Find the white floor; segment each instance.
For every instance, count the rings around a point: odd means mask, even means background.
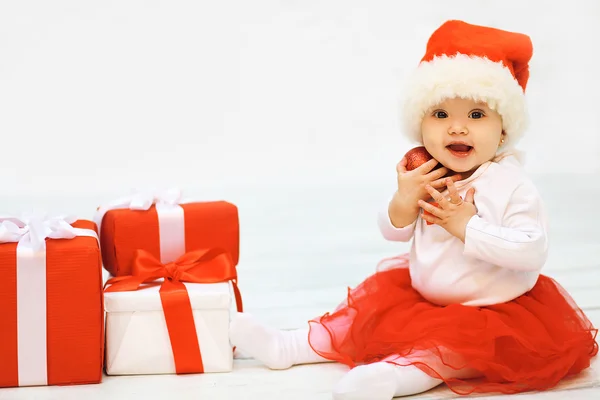
[[[347,286],[353,286],[371,272],[380,258],[404,251],[408,248],[383,241],[378,235],[375,223],[375,211],[385,198],[388,188],[374,187],[333,187],[232,191],[229,199],[239,204],[242,230],[242,253],[239,267],[240,281],[246,310],[269,324],[286,329],[304,326],[307,319],[332,309],[344,297]],[[236,359],[233,373],[184,376],[157,376],[107,377],[102,384],[85,386],[0,389],[0,400],[38,399],[42,400],[97,399],[275,399],[329,399],[332,385],[347,369],[335,363],[295,367],[285,371],[270,371],[251,359]],[[545,273],[555,278],[567,289],[596,325],[600,325],[600,215],[596,206],[600,195],[600,176],[547,176],[536,178],[545,197],[552,220],[552,248]],[[593,367],[580,376],[565,382],[554,391],[532,394],[521,394],[518,398],[553,399],[581,399],[600,398],[600,363],[596,360]],[[457,396],[442,387],[416,397],[421,398],[449,398]]]

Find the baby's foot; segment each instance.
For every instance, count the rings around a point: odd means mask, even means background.
[[[389,400],[397,396],[405,396],[424,392],[439,385],[442,381],[431,377],[414,366],[408,366],[404,367],[385,362],[375,363],[356,367],[349,371],[335,386],[333,390],[333,399],[338,400]]]
[[[271,369],[286,369],[295,364],[315,363],[329,361],[322,358],[313,351],[308,342],[308,329],[302,330],[282,331],[264,325],[257,321],[252,315],[245,313],[236,313],[232,319],[230,327],[230,338],[231,344],[253,358],[259,360]]]

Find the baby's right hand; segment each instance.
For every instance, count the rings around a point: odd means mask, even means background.
[[[402,205],[408,209],[419,210],[418,200],[422,200],[426,201],[430,199],[430,195],[424,187],[428,184],[442,192],[446,185],[444,176],[450,171],[444,167],[434,170],[439,161],[432,159],[411,171],[407,171],[406,166],[407,161],[404,157],[397,165],[397,194],[396,198],[403,203]],[[462,179],[460,175],[456,174],[450,178],[455,181]]]

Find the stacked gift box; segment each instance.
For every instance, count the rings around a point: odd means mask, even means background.
[[[228,335],[230,314],[233,303],[238,311],[242,311],[242,300],[237,284],[236,268],[239,258],[239,223],[237,206],[225,201],[182,202],[178,191],[159,194],[139,194],[120,199],[98,208],[93,221],[70,218],[28,218],[0,217],[0,320],[4,321],[0,334],[0,387],[101,383],[103,370],[110,375],[230,372],[233,366],[233,352]],[[102,279],[103,266],[111,276],[105,283]]]

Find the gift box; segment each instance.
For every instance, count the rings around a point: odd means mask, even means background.
[[[0,218],[0,322],[0,387],[101,383],[103,360],[103,289],[100,251],[94,223],[90,221],[69,219],[34,219]]]
[[[220,249],[206,249],[188,253],[174,262],[163,264],[147,251],[137,250],[132,267],[133,275],[112,278],[107,281],[105,293],[106,328],[106,374],[111,375],[211,373],[232,371],[233,351],[229,341],[229,326],[231,303],[234,296],[238,311],[242,311],[241,296],[236,284],[237,278],[234,264],[228,253]]]
[[[238,211],[236,206],[225,201],[185,202],[181,200],[179,190],[153,194],[142,193],[123,198],[99,208],[95,218],[100,230],[100,240],[104,267],[113,276],[131,275],[132,260],[137,249],[144,249],[164,263],[171,262],[187,252],[200,248],[220,247],[229,253],[234,263],[238,264],[239,254],[239,230]]]

